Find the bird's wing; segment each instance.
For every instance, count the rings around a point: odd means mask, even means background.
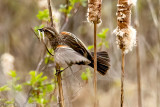
[[[87,64],[91,63],[90,62],[89,60],[77,52],[75,51],[71,48],[67,46],[61,45],[60,45],[56,48],[54,58],[55,58],[55,62],[61,65],[67,65],[65,64],[69,65],[82,63]]]
[[[62,37],[61,35],[61,37],[64,43],[75,51],[82,55],[83,56],[90,60],[92,60],[92,57],[90,53],[87,49],[83,42],[79,39],[73,34],[69,32],[61,32]]]

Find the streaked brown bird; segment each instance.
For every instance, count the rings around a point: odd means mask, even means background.
[[[93,57],[94,53],[92,52],[90,53],[87,49],[83,42],[79,39],[73,34],[69,32],[64,32],[58,33],[54,27],[45,27],[41,29],[39,29],[40,32],[44,32],[45,36],[49,39],[50,43],[50,44],[54,50],[54,56],[55,62],[61,65],[66,65],[70,66],[74,64],[83,65],[88,65],[93,68],[94,68],[94,61]],[[100,74],[105,75],[109,69],[110,65],[109,63],[110,61],[108,54],[106,51],[100,51],[102,52],[97,52],[97,70]]]

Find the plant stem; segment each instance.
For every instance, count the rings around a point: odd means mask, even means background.
[[[52,28],[54,26],[53,21],[52,15],[52,11],[51,7],[50,0],[47,0],[48,4],[49,13],[51,26]]]
[[[159,79],[160,75],[160,67],[159,69],[160,63],[160,56],[158,56],[158,64],[156,65],[158,65],[157,68],[157,78],[156,76],[157,80],[157,107],[160,107],[160,92],[159,94],[160,87],[160,83],[159,85],[160,81],[160,77]],[[160,0],[159,1],[159,5],[158,3],[159,7],[159,12],[157,16],[158,18],[158,25],[157,29],[158,35],[158,40],[159,42],[160,40]],[[158,55],[160,54],[160,46],[160,42],[158,44],[158,49],[159,49],[158,53],[159,53]]]
[[[121,73],[121,107],[123,107],[124,103],[124,73],[125,73],[124,69],[124,65],[125,61],[124,63],[125,57],[123,49],[122,51],[122,60],[121,64],[122,62],[121,68],[122,72]]]
[[[57,63],[56,65],[57,79],[58,84],[59,88],[58,86],[59,96],[59,101],[60,107],[64,107],[64,99],[63,92],[62,83],[61,78],[62,80],[61,76],[61,72],[58,71],[60,71],[60,67]]]
[[[160,39],[160,9],[159,12],[156,16],[156,14],[153,4],[151,0],[147,0],[151,13],[154,24],[157,30],[158,38],[158,42]],[[160,76],[159,71],[160,73],[159,68],[159,61],[160,63],[159,59],[160,60],[159,56],[158,56],[157,67],[156,76],[156,80],[157,84],[156,89],[157,93],[156,91],[157,95],[157,99],[156,97],[157,101],[157,107],[160,107],[159,100],[160,100],[159,95],[159,83],[160,79],[159,81],[159,74]],[[158,43],[158,47],[157,47],[159,50],[160,45],[159,41]],[[160,0],[159,1],[159,10],[160,8]],[[158,49],[158,55],[160,54]]]
[[[141,80],[140,67],[140,62],[139,49],[138,40],[137,42],[136,52],[137,58],[137,84],[138,88],[137,86],[138,90],[138,107],[142,107],[142,103],[141,92]]]
[[[94,91],[95,97],[94,101],[95,99],[94,103],[94,107],[95,107],[99,106],[97,104],[97,78],[96,74],[97,68],[97,42],[96,44],[97,38],[96,34],[97,32],[97,24],[98,23],[94,22],[94,79],[93,77],[94,81]]]
[[[61,75],[62,74],[58,71],[60,71],[60,67],[57,63],[56,65],[56,69],[57,77],[58,86],[59,94],[59,101],[60,107],[64,107],[64,99],[63,92],[62,83],[61,78],[62,80]],[[54,25],[53,23],[52,12],[50,1],[51,0],[48,0],[48,6],[50,18],[51,27],[55,26]]]
[[[135,23],[134,21],[135,28],[137,32],[137,44],[136,51],[137,65],[137,84],[138,98],[138,107],[142,107],[142,103],[141,90],[141,76],[140,65],[140,61],[139,48],[138,32],[139,23],[138,14],[138,8],[136,5],[135,10]]]

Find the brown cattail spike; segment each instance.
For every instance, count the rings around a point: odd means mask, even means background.
[[[134,45],[135,47],[136,43],[136,31],[131,25],[130,27],[131,13],[131,9],[132,5],[134,5],[135,0],[119,0],[117,6],[117,11],[116,16],[117,14],[117,26],[118,24],[117,28],[114,30],[114,34],[115,33],[117,37],[116,36],[116,41],[118,48],[122,49],[125,52],[123,53],[128,53],[128,51],[131,51]]]
[[[97,24],[101,23],[101,6],[102,0],[88,0],[88,13],[87,18],[88,16],[88,21],[92,23],[97,23]]]

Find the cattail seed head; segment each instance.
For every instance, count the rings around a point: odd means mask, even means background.
[[[132,51],[133,47],[136,46],[136,30],[131,26],[130,25],[128,29],[121,29],[121,30],[117,27],[114,31],[114,32],[116,35],[116,41],[117,47],[123,50],[125,54],[129,52],[130,51]]]
[[[116,29],[112,32],[115,34],[116,34],[116,41],[118,48],[119,48],[125,53],[129,53],[127,52],[132,51],[132,49],[136,44],[136,30],[130,25],[131,17],[131,7],[136,3],[134,2],[133,1],[133,0],[119,0],[117,5],[118,9],[117,7],[117,14],[116,12],[117,18],[117,25],[118,25]],[[137,0],[134,0],[135,1]]]
[[[101,8],[102,0],[88,0],[88,9],[87,20],[92,23],[97,23],[97,24],[101,23]]]

